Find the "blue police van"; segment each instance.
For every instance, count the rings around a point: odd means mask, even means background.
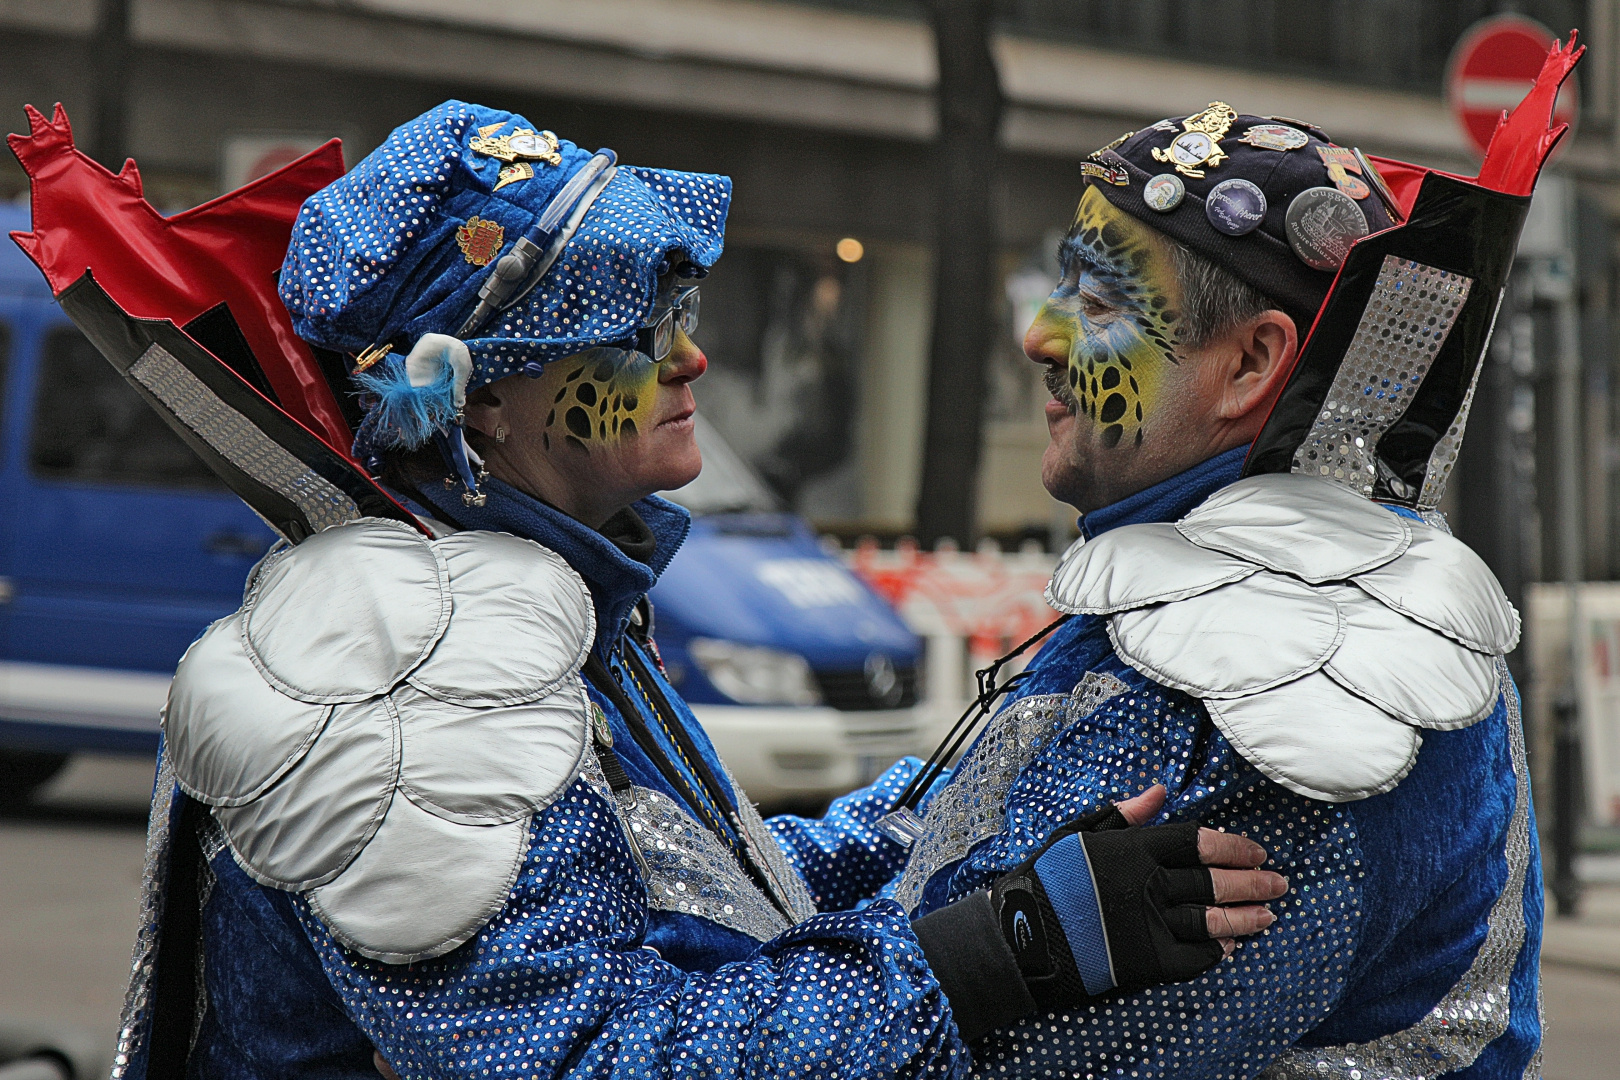
[[[171,672],[185,649],[209,623],[236,609],[247,572],[275,537],[164,425],[58,309],[41,274],[13,244],[0,245],[0,694],[0,803],[23,802],[78,750],[153,754]],[[697,514],[690,539],[653,594],[657,638],[669,675],[697,711],[731,769],[755,799],[813,801],[860,784],[903,754],[919,751],[924,734],[918,703],[921,644],[884,602],[823,549],[805,522],[780,510],[763,484],[709,427],[699,429],[708,466],[699,481],[673,495]],[[0,229],[28,229],[26,208],[0,207]]]

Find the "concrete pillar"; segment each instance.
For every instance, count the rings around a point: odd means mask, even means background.
[[[868,322],[861,365],[860,414],[857,426],[862,477],[864,519],[875,528],[911,530],[921,468],[929,330],[932,314],[932,255],[923,245],[872,244],[867,249],[869,284]]]

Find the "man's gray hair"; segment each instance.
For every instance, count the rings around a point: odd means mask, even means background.
[[[1198,348],[1230,329],[1271,309],[1281,309],[1280,305],[1215,263],[1172,240],[1169,245],[1174,266],[1182,293],[1182,323],[1178,330],[1178,343],[1187,347]]]

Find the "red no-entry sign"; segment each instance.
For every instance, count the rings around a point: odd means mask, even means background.
[[[1531,88],[1556,37],[1548,29],[1521,15],[1503,15],[1481,21],[1468,30],[1453,49],[1449,64],[1447,86],[1448,103],[1477,153],[1482,157],[1503,111],[1511,111]],[[1577,93],[1574,79],[1569,79],[1560,91],[1554,113],[1554,123],[1573,122],[1577,111]]]

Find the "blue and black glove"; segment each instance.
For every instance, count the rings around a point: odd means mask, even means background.
[[[982,890],[914,921],[913,928],[953,1010],[961,1036],[968,1042],[1037,1011],[1072,1010],[1106,996],[1196,977],[1221,960],[1226,951],[1208,932],[1206,909],[1216,902],[1211,872],[1200,860],[1198,823],[1129,828],[1118,808],[1110,806],[1070,823],[1053,834],[1036,854]]]

